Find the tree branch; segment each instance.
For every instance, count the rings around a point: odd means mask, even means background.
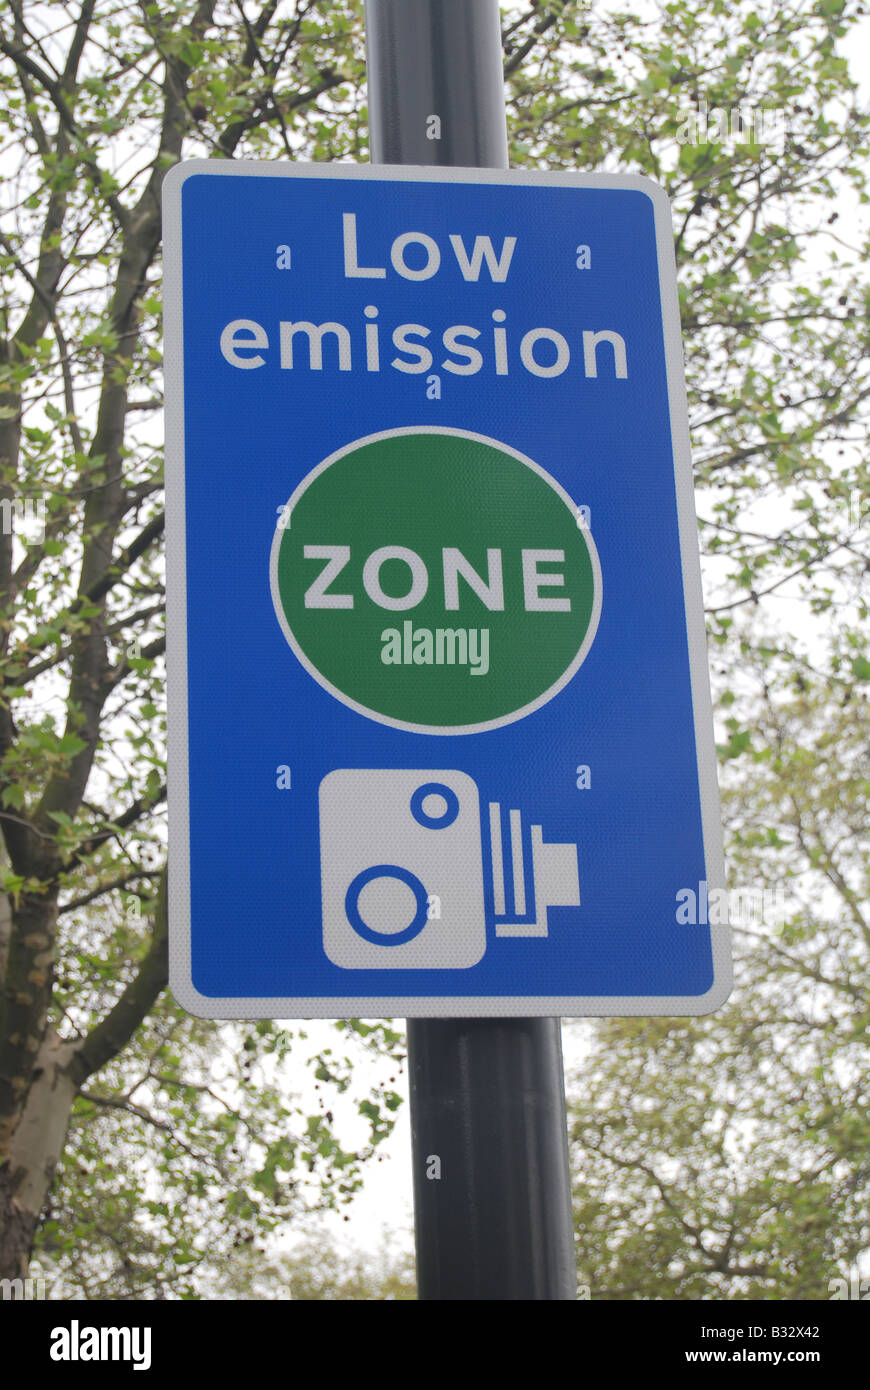
[[[113,1008],[91,1031],[77,1049],[69,1065],[70,1073],[80,1087],[95,1072],[112,1060],[126,1045],[150,1011],[168,981],[166,874],[165,869],[161,877],[154,919],[152,941],[135,977],[128,983]]]

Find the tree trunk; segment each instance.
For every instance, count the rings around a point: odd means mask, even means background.
[[[79,1044],[61,1041],[53,1030],[48,1030],[38,1055],[32,1083],[22,1115],[12,1135],[8,1156],[0,1166],[0,1279],[26,1279],[35,1230],[52,1182],[55,1168],[62,1151],[78,1087],[69,1070],[69,1063]]]

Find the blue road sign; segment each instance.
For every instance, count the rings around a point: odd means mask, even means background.
[[[171,988],[186,1009],[207,1016],[699,1014],[728,996],[730,967],[715,764],[669,204],[659,187],[640,177],[423,168],[193,161],[171,171],[165,184]]]

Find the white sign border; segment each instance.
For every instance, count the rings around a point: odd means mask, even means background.
[[[591,996],[303,997],[221,998],[202,995],[192,983],[190,927],[190,861],[188,753],[186,547],[184,443],[182,232],[182,187],[187,178],[200,174],[249,177],[362,179],[633,190],[649,196],[654,212],[691,687],[707,882],[711,891],[725,887],[724,859],[706,639],[670,202],[661,186],[642,175],[392,165],[321,164],[195,159],[175,165],[163,182],[167,622],[168,746],[168,811],[171,837],[168,874],[169,984],[176,1001],[192,1015],[209,1019],[397,1017],[637,1017],[700,1017],[722,1006],[732,990],[732,973],[729,926],[711,924],[714,985],[700,996]]]

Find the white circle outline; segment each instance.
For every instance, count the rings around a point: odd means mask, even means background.
[[[274,609],[283,633],[298,660],[319,685],[348,708],[376,722],[405,731],[430,735],[462,735],[479,733],[506,726],[532,713],[553,699],[573,678],[589,651],[596,635],[602,606],[602,576],[598,552],[588,526],[581,528],[593,571],[593,604],[584,640],[573,661],[558,680],[532,702],[506,715],[482,723],[442,726],[413,723],[382,714],[352,699],[323,676],[300,647],[288,623],[281,601],[278,579],[278,558],[285,531],[291,527],[293,508],[306,490],[321,473],[348,454],[364,446],[390,438],[421,434],[469,439],[504,452],[534,471],[558,494],[576,522],[576,505],[559,483],[536,462],[511,446],[479,433],[452,427],[412,426],[380,431],[353,441],[334,452],[312,469],[299,483],[279,515],[270,552],[270,588]]]

